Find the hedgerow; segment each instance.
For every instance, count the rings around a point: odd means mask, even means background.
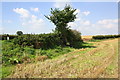
[[[120,37],[120,33],[119,35],[101,35],[93,36],[92,39],[106,39],[115,38],[119,38]]]
[[[41,49],[39,48],[44,49],[55,48],[57,46],[63,46],[64,44],[64,42],[62,38],[61,40],[60,34],[56,33],[51,33],[47,34],[25,34],[17,37],[13,39],[13,43],[16,44],[20,45],[21,46],[31,46],[36,49]],[[67,38],[67,42],[69,46],[73,47],[76,46],[77,41],[78,42],[82,42],[81,35],[82,34],[75,30],[69,30],[65,33],[67,33],[67,37],[65,38]],[[66,44],[65,46],[67,46]]]
[[[9,36],[9,39],[13,39],[17,37],[17,35],[13,35],[3,34],[4,35],[0,35],[0,40],[7,40],[7,36]]]
[[[18,38],[13,39],[13,43],[16,44],[20,45],[21,46],[31,46],[37,49],[42,48],[43,49],[52,48],[56,46],[61,44],[61,42],[60,38],[58,34],[50,33],[48,34],[40,34],[36,35],[32,34],[27,34],[16,37]]]

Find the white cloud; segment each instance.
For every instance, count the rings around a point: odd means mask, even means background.
[[[84,32],[81,33],[85,34],[96,35],[105,34],[103,35],[108,34],[117,34],[118,32],[118,26],[117,22],[118,24],[117,19],[103,19],[105,20],[100,20],[93,24],[94,23],[89,23],[91,24],[86,27],[83,25],[84,26],[80,26],[80,30]]]
[[[89,11],[86,11],[82,13],[87,16],[88,15],[91,13]]]
[[[76,21],[80,21],[82,19],[78,17],[74,20]]]
[[[3,20],[3,23],[12,23],[12,20]],[[0,21],[0,23],[1,23],[1,22]]]
[[[103,19],[105,20],[100,20],[99,19],[98,24],[106,24],[113,23],[117,23],[118,21],[118,19]]]
[[[90,25],[91,24],[90,21],[86,20],[87,21],[81,21],[80,23],[83,25]]]
[[[80,21],[81,19],[80,11],[81,13],[80,9],[75,9],[77,10],[73,13],[78,15],[76,15],[77,19],[76,17],[75,21]]]
[[[39,12],[39,8],[31,8],[31,11],[38,12]]]
[[[117,26],[118,20],[119,19],[106,19],[102,20],[99,20],[97,23],[97,25],[101,26],[103,28],[115,28]]]
[[[12,21],[10,20],[8,20],[7,23],[12,23]]]
[[[13,9],[13,11],[19,14],[20,14],[20,18],[22,27],[23,28],[23,32],[35,33],[39,33],[47,31],[47,27],[43,19],[40,18],[32,14],[27,10],[22,8],[15,8],[17,9]],[[36,10],[37,10],[37,9],[36,8]]]
[[[117,34],[118,32],[118,20],[116,19],[109,19],[99,20],[94,23],[91,23],[89,20],[85,19],[81,19],[81,20],[69,23],[68,25],[71,26],[72,29],[77,29],[75,30],[81,31],[82,35],[101,35],[104,34],[102,35],[109,34]]]
[[[70,2],[70,0],[55,0],[55,2],[53,6],[56,8],[60,8],[60,9],[64,8],[66,4],[68,5],[72,4]]]
[[[68,22],[68,26],[71,26],[74,27],[78,25],[74,22],[70,22],[69,24]]]
[[[14,9],[13,10],[13,11],[21,15],[21,17],[29,17],[29,11],[25,9],[21,8],[16,8]]]
[[[75,9],[77,10],[73,13],[75,14],[79,14],[80,13],[80,9]]]
[[[43,31],[47,29],[44,28],[47,28],[43,19],[36,17],[38,16],[32,15],[29,17],[29,19],[30,20],[26,19],[22,22],[22,26],[26,29],[25,30],[29,29],[29,32],[33,32],[38,33]],[[28,32],[27,30],[26,32]]]

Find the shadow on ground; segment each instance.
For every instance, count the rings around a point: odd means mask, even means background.
[[[96,46],[93,46],[93,43],[81,42],[83,43],[78,43],[73,46],[72,47],[76,49],[87,48],[96,48]]]

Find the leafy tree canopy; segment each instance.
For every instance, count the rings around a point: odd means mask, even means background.
[[[16,34],[18,35],[22,35],[24,33],[21,31],[17,31]]]
[[[54,11],[51,7],[51,15],[47,16],[44,16],[56,25],[56,29],[58,32],[62,32],[63,30],[63,29],[67,28],[67,23],[72,22],[76,19],[76,14],[73,13],[77,10],[72,8],[71,7],[70,5],[66,5],[64,9],[62,10],[57,9],[59,8],[55,8]]]
[[[66,46],[67,40],[67,36],[68,36],[66,32],[69,30],[69,26],[67,25],[69,22],[73,22],[76,18],[76,15],[78,15],[73,13],[77,10],[72,8],[71,7],[70,5],[66,5],[63,10],[61,10],[57,8],[53,9],[51,7],[51,15],[47,16],[44,16],[56,25],[55,32],[62,34],[61,35],[62,40],[63,38],[63,42]]]

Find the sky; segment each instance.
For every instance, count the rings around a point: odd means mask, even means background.
[[[118,3],[116,2],[59,2],[55,1],[57,2],[2,2],[2,27],[0,27],[0,34],[16,34],[16,31],[23,31],[23,33],[31,33],[35,34],[48,33],[53,32],[51,31],[55,29],[55,25],[47,19],[44,15],[50,15],[50,8],[59,8],[62,10],[66,4],[72,5],[70,6],[75,9],[76,9],[77,17],[74,22],[71,22],[67,24],[72,27],[70,28],[73,29],[80,31],[82,35],[102,35],[113,34],[117,34],[118,32]]]

